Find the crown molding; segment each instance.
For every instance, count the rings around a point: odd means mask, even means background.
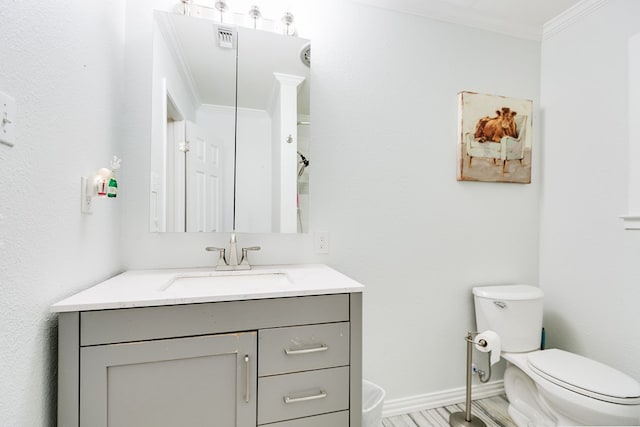
[[[424,17],[438,21],[460,25],[510,36],[524,39],[538,41],[542,41],[542,29],[536,26],[519,23],[511,23],[495,18],[491,14],[458,5],[441,2],[436,6],[432,3],[421,0],[351,0],[352,2],[368,6]]]
[[[575,23],[594,12],[605,4],[607,0],[583,0],[556,17],[546,22],[543,26],[542,34],[542,38],[544,41],[553,37]]]
[[[604,5],[607,0],[584,0],[576,4],[556,17],[548,21],[541,28],[520,23],[511,23],[496,19],[490,13],[483,13],[477,10],[454,4],[448,4],[441,2],[436,7],[433,3],[420,0],[351,0],[352,2],[364,5],[423,17],[443,22],[451,23],[525,39],[539,41],[548,39],[563,31],[568,27],[592,13]]]

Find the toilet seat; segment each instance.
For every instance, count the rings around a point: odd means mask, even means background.
[[[640,405],[640,385],[632,378],[608,366],[590,359],[571,353],[557,349],[532,352],[527,358],[527,364],[534,373],[547,380],[559,386],[577,393],[599,400],[616,404],[631,405]]]

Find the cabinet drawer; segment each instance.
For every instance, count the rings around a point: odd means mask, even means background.
[[[343,367],[258,378],[258,424],[263,424],[349,409],[349,367]]]
[[[259,331],[259,376],[264,376],[349,365],[349,322],[269,329],[263,329]]]
[[[338,412],[310,417],[269,424],[268,427],[341,427],[349,427],[349,411],[341,411],[343,412]]]

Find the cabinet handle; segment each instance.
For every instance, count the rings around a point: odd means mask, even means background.
[[[328,350],[328,346],[326,344],[322,344],[318,347],[309,348],[301,349],[296,349],[288,348],[284,349],[285,354],[288,355],[293,355],[306,354],[319,352],[323,352]]]
[[[309,396],[301,397],[294,398],[289,396],[285,396],[283,397],[285,405],[286,404],[287,404],[303,402],[326,398],[328,393],[324,392],[326,391],[320,390],[319,394]]]
[[[249,365],[249,356],[245,354],[244,358],[245,368],[245,402],[248,403],[250,399],[250,386]]]

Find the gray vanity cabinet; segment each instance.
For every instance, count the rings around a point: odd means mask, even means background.
[[[362,407],[361,382],[361,293],[353,293],[252,300],[60,313],[59,317],[58,398],[58,427],[194,426],[253,427],[264,424],[273,427],[360,427]]]

